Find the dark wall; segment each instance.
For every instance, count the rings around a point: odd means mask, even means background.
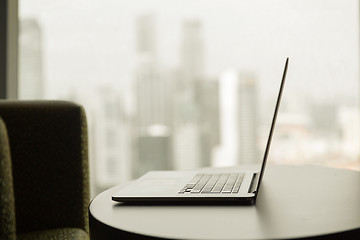
[[[2,99],[6,98],[7,84],[6,86],[7,72],[7,60],[6,62],[7,56],[6,52],[7,46],[7,8],[8,0],[4,0],[6,1],[0,1],[0,99]]]

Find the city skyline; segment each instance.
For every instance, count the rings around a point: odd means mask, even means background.
[[[191,169],[209,166],[225,166],[257,162],[261,159],[272,115],[284,60],[276,55],[268,68],[273,70],[268,77],[272,81],[265,81],[264,58],[257,62],[252,57],[247,60],[260,68],[226,66],[217,74],[209,74],[208,41],[208,23],[200,18],[182,18],[176,28],[181,33],[176,35],[179,46],[171,50],[176,53],[175,65],[166,65],[162,56],[161,39],[161,31],[163,24],[159,15],[148,12],[134,16],[130,25],[133,29],[126,34],[133,34],[133,44],[129,46],[134,56],[129,59],[131,67],[127,71],[125,80],[119,80],[123,75],[116,75],[112,68],[117,65],[124,71],[122,61],[115,57],[107,59],[110,75],[106,71],[96,84],[90,79],[99,76],[98,70],[102,69],[104,57],[109,53],[109,49],[99,55],[99,68],[84,70],[88,63],[83,66],[74,58],[51,73],[53,69],[48,67],[49,51],[49,30],[41,19],[24,19],[23,22],[34,22],[28,29],[22,29],[24,33],[30,32],[40,40],[21,45],[23,53],[32,52],[32,58],[22,56],[20,60],[24,67],[29,63],[36,63],[37,68],[26,68],[20,75],[20,81],[29,81],[20,92],[22,98],[41,98],[41,96],[27,95],[26,91],[36,91],[38,87],[44,90],[44,97],[72,100],[84,104],[88,114],[89,123],[91,158],[93,180],[99,188],[104,188],[140,175],[148,170],[175,169]],[[299,85],[295,81],[310,74],[302,73],[296,77],[298,61],[291,58],[287,83],[274,139],[277,143],[272,148],[271,161],[296,164],[301,163],[319,163],[337,166],[354,166],[359,168],[359,136],[358,73],[350,72],[353,81],[356,77],[356,84],[349,85],[350,78],[341,83],[346,86],[340,92],[336,87],[339,83],[330,82],[337,78],[329,79],[327,84],[318,89],[307,89],[308,82]],[[66,73],[71,64],[78,68],[72,78],[72,84],[62,82],[63,87],[56,93],[48,91],[54,79],[71,75],[71,71]],[[91,53],[94,57],[104,49],[103,46]],[[52,65],[54,59],[60,53],[56,52],[49,60]],[[79,81],[73,80],[80,74],[79,70],[84,71]],[[109,76],[119,82],[103,80]],[[347,94],[343,91],[348,88],[353,91]],[[81,52],[81,57],[87,56],[87,52]],[[350,69],[342,69],[342,74]],[[39,76],[34,78],[26,78],[29,76]],[[319,91],[325,95],[316,95]],[[32,26],[37,26],[35,32]],[[120,54],[115,51],[113,55]]]

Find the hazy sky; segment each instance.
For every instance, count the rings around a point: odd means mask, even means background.
[[[176,68],[179,63],[179,49],[181,37],[181,23],[187,19],[199,19],[203,24],[206,74],[210,77],[217,77],[226,69],[233,68],[243,71],[251,71],[257,73],[260,93],[277,92],[285,58],[290,57],[287,94],[304,98],[309,96],[326,100],[332,97],[341,99],[345,96],[358,96],[359,82],[359,8],[357,0],[257,0],[246,1],[236,0],[63,0],[20,0],[20,18],[33,17],[38,19],[43,31],[46,88],[49,96],[64,92],[67,88],[85,85],[109,84],[119,88],[131,81],[135,63],[135,20],[139,15],[152,13],[156,16],[157,46],[160,64],[168,69]]]

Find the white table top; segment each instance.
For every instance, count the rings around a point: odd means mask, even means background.
[[[94,198],[89,207],[89,212],[93,221],[90,222],[90,232],[100,224],[111,227],[118,235],[121,231],[138,235],[172,239],[287,239],[334,234],[349,231],[360,231],[360,172],[347,170],[335,169],[318,166],[304,166],[268,165],[255,206],[127,206],[111,201],[111,194],[117,191],[121,186],[114,187],[100,194]],[[97,221],[96,225],[91,223]]]

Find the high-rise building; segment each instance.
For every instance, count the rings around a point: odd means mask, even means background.
[[[335,102],[328,101],[326,102],[311,102],[309,115],[312,117],[314,128],[313,128],[316,133],[319,134],[326,136],[337,134],[337,131],[333,131],[338,127],[337,124],[337,117],[339,109],[340,108],[339,104]]]
[[[135,77],[137,112],[136,121],[137,129],[135,139],[135,154],[133,173],[135,177],[139,176],[145,172],[152,170],[160,170],[169,169],[172,164],[171,143],[171,127],[172,121],[171,102],[171,91],[169,79],[165,76],[164,71],[160,71],[156,60],[155,21],[154,16],[150,15],[139,16],[136,23],[137,43],[137,63]]]
[[[221,141],[220,146],[218,150],[218,155],[215,161],[215,165],[220,166],[226,166],[238,164],[238,150],[239,139],[238,112],[239,111],[238,104],[238,72],[234,69],[227,69],[221,76],[219,82],[220,122],[220,137]]]
[[[260,161],[258,152],[259,150],[258,146],[257,121],[257,92],[255,78],[252,74],[240,73],[233,69],[229,69],[220,77],[220,89],[221,143],[219,153],[219,157],[216,162],[217,165],[228,165],[252,163]]]
[[[171,102],[170,100],[171,94],[170,82],[163,72],[165,71],[160,71],[156,60],[155,33],[155,18],[151,15],[146,15],[138,18],[137,21],[137,36],[138,44],[136,55],[137,53],[137,65],[135,74],[136,86],[137,112],[137,120],[140,131],[145,132],[147,128],[153,125],[163,125],[169,127],[171,124],[171,110],[170,112]]]
[[[197,20],[186,20],[182,26],[182,39],[180,47],[180,67],[179,76],[176,77],[176,82],[174,108],[174,141],[173,145],[174,151],[174,164],[177,168],[186,169],[199,167],[210,162],[208,145],[202,143],[207,141],[204,136],[201,126],[202,123],[200,118],[201,112],[201,103],[198,94],[202,88],[200,82],[204,81],[203,58],[203,49],[202,26],[201,22]],[[202,96],[204,100],[206,96]]]
[[[42,33],[40,25],[36,19],[24,19],[20,21],[19,52],[19,97],[22,99],[41,99],[43,96],[44,87],[43,70],[43,58]]]
[[[204,45],[202,33],[202,23],[198,20],[188,20],[183,23],[182,28],[182,33],[181,56],[181,62],[182,80],[185,85],[189,84],[192,86],[193,82],[203,80],[204,76]]]
[[[341,149],[343,152],[343,156],[344,156],[351,160],[359,160],[360,152],[360,147],[359,149],[360,141],[360,126],[359,121],[360,123],[360,116],[359,112],[358,107],[346,107],[344,106],[339,109],[338,116],[338,122],[340,129],[341,135],[340,139]]]
[[[258,151],[257,140],[258,136],[257,131],[258,122],[257,103],[257,95],[256,80],[254,75],[249,73],[239,73],[238,100],[238,104],[239,112],[238,110],[239,138],[239,159],[243,165],[243,163],[253,163],[260,162]]]
[[[163,76],[160,72],[155,66],[151,66],[147,67],[139,68],[136,73],[136,89],[137,111],[137,122],[140,132],[146,132],[148,127],[150,127],[153,125],[162,125],[170,127],[171,123],[172,114],[171,113],[171,92],[170,83],[168,79]]]
[[[211,165],[213,148],[220,144],[220,137],[219,100],[219,84],[217,80],[205,80],[203,81],[197,81],[196,88],[196,98],[199,105],[199,128],[201,135],[200,143],[202,156],[201,157],[201,166],[207,166]]]
[[[201,151],[201,134],[200,129],[198,125],[193,123],[184,123],[177,126],[174,130],[174,138],[173,143],[174,147],[174,167],[179,170],[187,170],[196,169],[202,167],[201,158],[202,160]]]
[[[73,101],[78,102],[84,106],[87,116],[89,140],[89,149],[91,192],[93,196],[102,191],[119,183],[127,181],[131,179],[132,159],[132,124],[128,115],[125,110],[123,100],[120,93],[108,87],[101,87],[94,90],[85,90],[84,92],[76,91],[64,98]]]
[[[133,177],[137,178],[151,170],[168,170],[172,168],[172,162],[170,161],[172,156],[171,149],[171,137],[166,131],[161,134],[157,135],[147,134],[148,135],[143,134],[138,136],[137,140],[138,152],[138,160],[139,160],[134,168],[134,173]]]

